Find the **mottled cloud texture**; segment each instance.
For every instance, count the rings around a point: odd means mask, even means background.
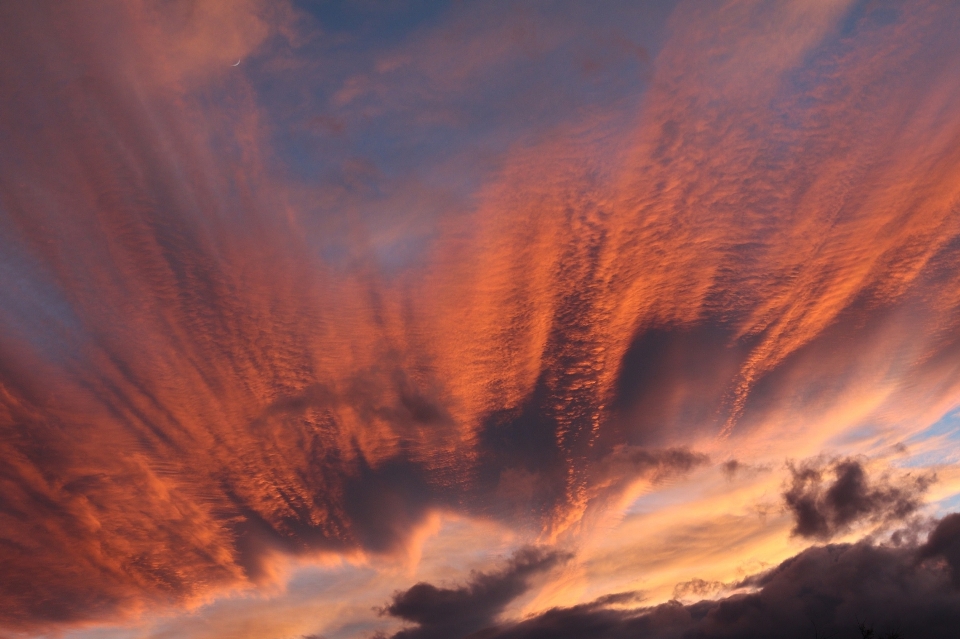
[[[790,542],[785,518],[781,545],[895,526],[923,510],[926,484],[870,478],[865,461],[889,467],[895,446],[936,453],[926,428],[960,405],[960,6],[947,2],[748,0],[612,3],[601,12],[586,3],[331,3],[246,0],[80,0],[0,3],[0,632],[36,634],[172,614],[235,594],[284,587],[286,561],[381,568],[401,556],[415,562],[437,516],[501,527],[517,546],[599,549],[598,539],[624,544],[616,562],[585,559],[531,596],[531,607],[596,600],[633,556],[625,532],[644,504],[663,508],[662,527],[681,520],[679,501],[701,499],[703,521],[688,528],[720,536],[725,511],[771,512],[781,481],[797,528]],[[569,614],[614,628],[697,628],[721,637],[739,627],[808,629],[795,593],[819,565],[831,565],[822,589],[844,612],[876,618],[902,596],[904,618],[951,620],[955,591],[939,588],[956,555],[948,518],[921,549],[860,544],[811,549],[754,584],[760,591],[718,604],[673,605],[630,615],[600,604],[566,607],[501,630],[514,637]],[[386,609],[429,635],[443,625],[403,604],[418,593],[487,602],[464,617],[474,625],[525,612],[507,604],[561,555],[517,555],[504,573],[468,556],[466,543],[447,565],[455,578],[475,567],[479,579],[457,588],[415,586]],[[690,546],[655,557],[670,591],[699,551]],[[877,592],[842,590],[860,565],[876,570]],[[942,477],[947,492],[957,475],[941,458],[912,473]],[[786,551],[767,542],[742,561],[779,562]],[[782,470],[783,461],[822,454],[836,463]],[[771,615],[755,622],[746,611],[768,597]],[[733,458],[721,495],[714,465]],[[940,432],[939,452],[957,445]]]

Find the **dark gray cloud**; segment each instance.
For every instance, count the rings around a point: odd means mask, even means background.
[[[922,503],[921,496],[936,477],[924,474],[917,476],[909,474],[894,480],[887,476],[871,480],[862,463],[855,459],[847,458],[827,463],[818,460],[808,461],[798,465],[789,465],[793,480],[784,494],[785,504],[795,518],[794,535],[809,538],[828,539],[860,522],[887,524],[897,522],[914,513]]]
[[[960,513],[954,513],[943,518],[937,527],[930,535],[926,542],[920,549],[920,559],[942,558],[950,571],[952,582],[956,588],[960,588]]]
[[[732,383],[748,356],[755,339],[738,337],[735,327],[727,323],[713,321],[694,327],[657,327],[640,332],[633,338],[620,363],[612,405],[633,439],[644,444],[671,445],[697,432],[716,431],[728,417],[729,406],[723,403]]]
[[[395,593],[392,602],[381,611],[385,614],[416,624],[393,635],[393,639],[456,639],[491,625],[508,604],[528,590],[532,576],[545,572],[569,559],[571,555],[557,551],[548,551],[529,547],[516,552],[503,570],[487,573],[475,572],[468,584],[453,588],[440,588],[428,583],[418,583],[406,591]]]
[[[742,463],[735,459],[730,459],[722,464],[722,468],[725,475],[728,479],[733,479],[741,468],[744,467]]]
[[[654,607],[629,609],[611,607],[627,603],[622,599],[602,599],[580,606],[553,609],[517,623],[492,625],[471,634],[449,621],[448,634],[399,634],[394,637],[468,636],[472,639],[561,639],[589,637],[596,639],[767,639],[772,637],[792,639],[861,637],[861,628],[873,631],[876,638],[901,636],[906,639],[934,639],[954,637],[960,624],[960,590],[957,576],[960,569],[960,514],[951,514],[939,522],[925,544],[879,545],[864,541],[856,544],[835,544],[810,548],[787,560],[769,572],[750,577],[735,586],[752,592],[686,605],[673,601]],[[457,605],[469,609],[468,588],[451,592],[462,593]],[[476,599],[491,598],[489,592]]]

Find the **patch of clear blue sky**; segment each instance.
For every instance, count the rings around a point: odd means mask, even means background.
[[[5,326],[19,332],[19,336],[28,340],[38,353],[52,361],[59,361],[74,354],[78,347],[75,339],[82,329],[82,323],[71,306],[67,297],[57,284],[55,279],[44,267],[43,263],[11,239],[0,236],[0,319]],[[0,208],[0,228],[16,228],[15,224],[9,223],[4,217],[4,211]]]
[[[960,463],[960,409],[956,409],[948,413],[924,430],[905,441],[908,450],[935,439],[938,444],[934,449],[907,456],[895,464],[903,468],[912,469],[923,469]],[[960,494],[954,494],[930,504],[934,515],[940,517],[950,513],[960,511]]]
[[[370,245],[386,273],[416,264],[427,252],[439,218],[471,213],[481,189],[495,180],[513,149],[597,126],[607,131],[627,131],[639,113],[674,0],[604,5],[604,10],[571,1],[442,2],[421,0],[334,2],[323,0],[299,0],[301,37],[289,40],[280,36],[244,63],[244,72],[252,82],[269,131],[274,170],[286,181],[302,184],[295,207],[316,229],[317,253],[332,266],[351,265],[356,258],[355,231],[359,225],[371,233]]]
[[[314,35],[286,53],[307,64],[292,70],[279,71],[264,60],[252,60],[249,70],[274,129],[274,144],[288,171],[304,180],[337,180],[339,186],[377,190],[383,180],[416,174],[426,181],[437,171],[450,181],[445,165],[457,158],[496,155],[523,137],[535,136],[577,116],[585,109],[627,102],[628,110],[645,89],[650,60],[662,41],[664,23],[674,2],[613,5],[602,11],[585,11],[583,6],[567,2],[439,2],[435,1],[341,2],[300,0],[297,5],[316,22],[300,25]],[[363,82],[368,91],[347,102],[336,98],[349,82]],[[393,56],[408,59],[401,69],[384,71],[378,63]],[[358,180],[354,174],[360,158],[368,169]],[[477,60],[499,46],[510,51]],[[469,50],[470,43],[488,46]],[[641,48],[650,55],[635,55]]]
[[[396,41],[401,39],[408,33],[424,24],[434,20],[451,6],[462,3],[448,0],[297,0],[294,4],[297,8],[313,16],[326,31],[337,33],[351,33],[366,32],[382,41]]]
[[[934,515],[938,517],[942,517],[948,514],[953,513],[960,512],[960,492],[947,498],[941,500],[933,504],[934,511]]]
[[[908,449],[934,438],[944,444],[933,450],[909,456],[897,464],[906,468],[920,468],[946,464],[953,464],[960,461],[960,409],[950,412],[921,432],[915,435],[904,442]]]

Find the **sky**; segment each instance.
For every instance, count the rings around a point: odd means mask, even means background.
[[[437,639],[954,637],[960,622],[960,47],[960,4],[930,0],[652,0],[643,2],[354,0],[41,0],[0,3],[0,639]]]

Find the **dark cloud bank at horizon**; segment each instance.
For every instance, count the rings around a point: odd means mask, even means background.
[[[532,569],[556,560],[545,554],[535,562],[516,556],[502,572],[476,575],[468,585],[454,589],[439,589],[429,584],[418,584],[405,592],[397,593],[383,612],[415,625],[391,635],[391,639],[561,639],[587,637],[602,639],[648,638],[653,639],[730,639],[850,637],[952,637],[960,626],[960,512],[941,519],[924,544],[877,545],[865,540],[854,544],[815,546],[771,569],[730,586],[751,592],[688,604],[675,601],[651,607],[627,608],[638,593],[606,596],[596,601],[568,608],[554,608],[520,621],[497,623],[496,615],[506,602],[502,599],[523,593],[517,586]]]
[[[643,593],[631,592],[608,595],[579,606],[550,609],[519,621],[502,622],[497,619],[507,603],[525,593],[531,577],[571,558],[531,547],[516,554],[501,571],[473,575],[470,583],[454,588],[439,588],[424,582],[396,594],[381,612],[413,625],[392,634],[389,639],[562,639],[578,637],[674,639],[867,637],[899,639],[906,637],[951,637],[960,625],[960,513],[952,513],[935,522],[913,522],[894,531],[884,543],[866,538],[856,543],[815,545],[769,570],[723,586],[725,590],[739,592],[717,599],[688,603],[675,600],[655,606],[636,607]],[[902,478],[899,485],[871,483],[858,460],[842,459],[829,464],[814,459],[792,470],[793,481],[782,497],[795,519],[794,535],[828,539],[856,520],[883,520],[892,525],[903,524],[915,510],[930,478]],[[828,467],[833,471],[834,481],[821,484]]]

